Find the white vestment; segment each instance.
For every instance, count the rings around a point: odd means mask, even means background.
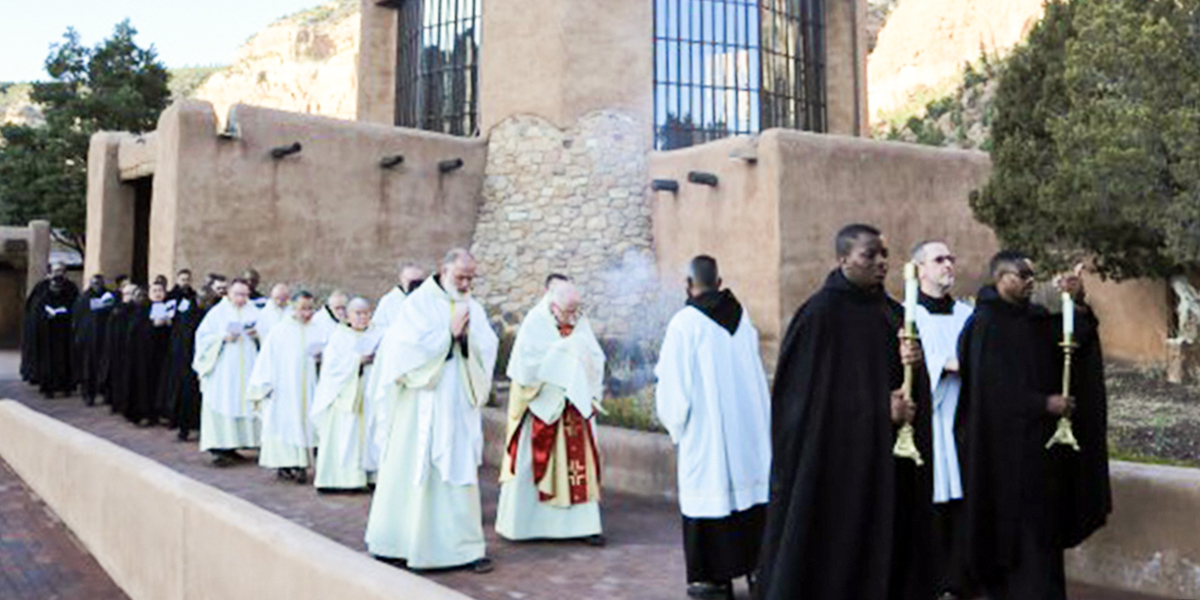
[[[506,539],[521,540],[544,538],[574,538],[598,535],[602,532],[599,503],[594,500],[572,504],[568,489],[557,489],[558,502],[542,501],[534,474],[532,443],[533,417],[547,425],[558,425],[568,404],[576,408],[585,421],[591,440],[595,439],[593,404],[602,400],[605,356],[586,317],[581,318],[570,335],[564,338],[560,333],[547,295],[526,315],[517,334],[506,373],[515,385],[537,394],[531,398],[519,399],[510,394],[508,436],[518,435],[515,460],[506,458],[495,525],[497,533]],[[591,478],[598,485],[597,472]]]
[[[380,299],[372,316],[372,323],[385,330],[394,320],[407,295],[399,286],[395,286],[386,294]]]
[[[322,489],[357,489],[367,486],[367,449],[368,437],[363,401],[364,383],[369,377],[371,365],[362,365],[363,350],[360,346],[362,339],[376,332],[373,325],[364,332],[359,332],[348,326],[339,327],[330,338],[324,352],[320,376],[311,412],[312,421],[318,429],[321,442],[321,450],[317,457],[315,487]]]
[[[657,365],[656,414],[677,447],[678,486],[681,512],[689,518],[720,518],[768,502],[771,459],[770,396],[760,355],[758,334],[745,310],[734,335],[696,308],[688,306],[675,315],[669,323]]]
[[[481,305],[473,299],[454,299],[431,277],[405,301],[377,351],[373,386],[368,395],[381,426],[376,428],[383,450],[365,536],[368,551],[373,555],[406,559],[410,567],[421,569],[465,565],[483,557],[485,551],[480,498],[477,482],[483,447],[481,406],[488,401],[498,340]],[[468,349],[452,339],[450,327],[452,311],[466,301],[469,310]]]
[[[312,323],[322,329],[327,339],[342,323],[335,317],[327,306],[324,306],[316,310],[312,319]]]
[[[960,334],[973,309],[963,302],[955,302],[952,314],[932,314],[923,306],[917,305],[915,320],[925,357],[925,365],[928,371],[932,394],[933,464],[934,485],[933,498],[935,503],[942,503],[963,498],[960,467],[954,431],[954,426],[962,381],[957,372],[944,371],[945,364],[952,359],[957,360],[957,347]]]
[[[263,343],[250,378],[250,397],[261,404],[262,418],[260,466],[271,468],[308,467],[308,450],[315,446],[316,435],[308,417],[317,383],[317,370],[313,350],[324,346],[324,331],[310,323],[302,323],[292,316],[288,316],[273,327]]]
[[[268,301],[264,307],[260,310],[259,320],[256,328],[261,339],[265,340],[269,336],[271,328],[278,323],[285,317],[290,317],[292,313],[290,305],[280,307],[273,301]]]
[[[259,447],[259,424],[248,393],[248,381],[258,353],[258,343],[243,332],[255,325],[260,311],[249,303],[239,309],[227,298],[222,300],[205,315],[196,331],[193,367],[198,376],[202,395],[200,450],[248,448]],[[235,342],[226,342],[225,337],[233,332],[240,332]]]

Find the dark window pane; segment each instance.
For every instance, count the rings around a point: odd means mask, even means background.
[[[655,77],[654,82],[656,147],[663,149],[683,147],[731,135],[756,133],[772,126],[824,132],[825,122],[823,0],[654,0]]]
[[[478,50],[481,0],[406,0],[399,9],[399,35],[396,88],[396,125],[466,136],[477,135],[478,75]]]

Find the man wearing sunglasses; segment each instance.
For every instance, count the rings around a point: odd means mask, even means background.
[[[968,565],[991,600],[1064,600],[1065,596],[1063,549],[1079,544],[1103,524],[1111,509],[1107,465],[1103,360],[1097,332],[1098,322],[1085,302],[1080,268],[1055,280],[1057,289],[1072,296],[1077,309],[1070,397],[1062,394],[1062,317],[1030,301],[1036,284],[1034,264],[1019,252],[1001,251],[991,261],[992,284],[980,290],[977,306],[960,339],[962,389],[959,422],[963,427],[964,502]],[[1047,446],[1061,415],[1070,414],[1080,449],[1062,445]]]

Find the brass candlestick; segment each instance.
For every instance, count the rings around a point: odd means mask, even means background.
[[[920,452],[915,443],[915,431],[911,419],[906,417],[905,422],[897,432],[893,453],[895,457],[911,459],[918,467],[924,464]],[[913,397],[912,392],[914,380],[914,365],[904,365],[904,378],[902,386],[902,392],[907,402],[912,402]],[[900,338],[905,341],[914,341],[918,339],[914,330],[914,324],[909,320],[905,325],[904,333]]]
[[[1070,405],[1058,421],[1056,429],[1053,435],[1047,443],[1045,448],[1049,449],[1058,444],[1069,446],[1076,451],[1081,450],[1074,433],[1070,415]],[[1072,354],[1077,346],[1070,335],[1064,335],[1064,339],[1059,345],[1063,350],[1063,359],[1062,394],[1065,398],[1070,398],[1071,371],[1072,365]]]

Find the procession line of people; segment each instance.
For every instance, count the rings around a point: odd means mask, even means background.
[[[677,477],[688,595],[699,598],[733,598],[733,580],[746,578],[756,599],[887,600],[967,599],[1060,600],[1066,598],[1062,554],[1103,525],[1111,509],[1107,467],[1103,356],[1078,269],[1054,279],[1070,310],[1053,312],[1033,301],[1035,265],[1017,252],[1000,252],[988,265],[992,283],[979,291],[973,305],[953,297],[957,259],[943,240],[922,241],[910,253],[917,277],[903,307],[884,291],[890,253],[881,231],[860,223],[840,229],[833,243],[837,265],[787,325],[771,385],[763,367],[759,334],[745,305],[723,284],[716,259],[702,255],[692,259],[686,283],[687,305],[669,320],[656,366],[655,413],[677,448]],[[399,266],[397,284],[372,312],[369,300],[335,291],[320,308],[311,294],[278,284],[261,297],[256,272],[227,282],[215,275],[196,294],[185,269],[168,293],[165,281],[109,291],[100,275],[80,294],[57,265],[29,298],[21,374],[49,396],[79,388],[90,405],[98,395],[136,424],[163,422],[179,428],[182,440],[198,428],[201,446],[219,467],[249,460],[239,451],[256,448],[259,465],[295,482],[326,491],[373,491],[364,539],[372,557],[415,570],[464,567],[489,573],[478,476],[484,448],[481,408],[489,401],[500,343],[483,306],[471,294],[479,265],[467,250],[453,249],[430,277],[412,263]],[[605,546],[601,515],[603,468],[595,416],[602,410],[606,358],[573,280],[551,273],[542,296],[523,318],[506,365],[509,391],[495,531],[506,540],[576,539]],[[1071,417],[1079,447],[1046,444],[1064,416]],[[1062,345],[1074,352],[1070,390],[1063,390]],[[893,446],[911,430],[912,448],[901,453]]]

